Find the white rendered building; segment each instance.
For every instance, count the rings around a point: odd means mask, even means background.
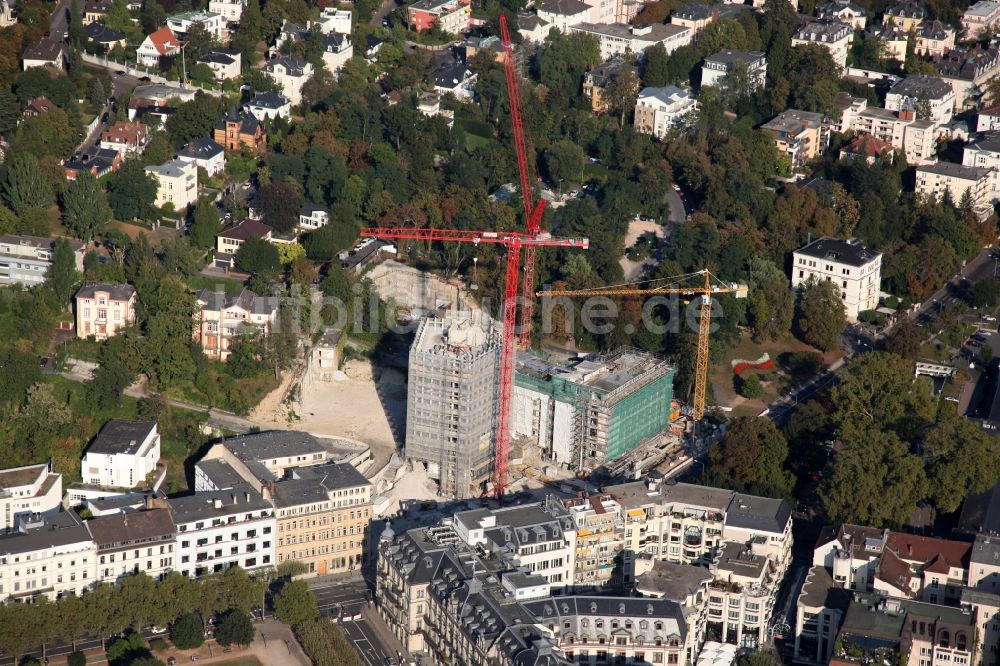
[[[44,514],[59,508],[62,500],[62,474],[54,473],[50,463],[38,464],[0,470],[0,526],[0,530],[14,528],[20,518],[33,514]]]
[[[189,577],[197,577],[222,571],[232,566],[239,566],[249,571],[275,566],[276,519],[273,504],[247,484],[227,490],[215,492],[198,492],[193,495],[168,499],[177,529],[175,551],[175,569]]]
[[[800,288],[811,280],[833,282],[844,303],[845,312],[849,320],[856,321],[859,312],[877,308],[880,289],[880,274],[882,254],[868,250],[856,239],[843,240],[829,237],[823,237],[794,252],[791,281],[792,288]]]
[[[113,419],[105,425],[84,454],[81,467],[83,481],[88,484],[114,488],[136,488],[155,469],[160,457],[160,438],[155,421],[132,421]]]

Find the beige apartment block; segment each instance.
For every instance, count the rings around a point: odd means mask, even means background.
[[[294,561],[302,563],[309,575],[341,573],[359,569],[368,550],[368,534],[372,513],[372,485],[351,463],[332,462],[341,452],[336,449],[335,440],[320,439],[307,433],[291,431],[273,431],[247,435],[215,444],[195,467],[196,491],[218,491],[248,483],[274,506],[277,525],[276,564]]]
[[[86,338],[92,336],[100,340],[116,335],[119,331],[135,321],[136,290],[129,284],[94,283],[84,285],[75,296],[76,333],[78,338]]]

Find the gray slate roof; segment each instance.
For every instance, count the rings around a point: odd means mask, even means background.
[[[136,453],[144,440],[156,426],[156,421],[125,420],[113,419],[104,426],[87,450],[87,453],[108,454],[106,455],[119,454],[131,455]]]

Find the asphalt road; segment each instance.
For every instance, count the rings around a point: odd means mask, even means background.
[[[47,659],[53,660],[57,657],[64,657],[70,654],[74,651],[71,644],[61,644],[59,645],[48,645],[46,652]],[[77,642],[77,650],[89,650],[96,649],[101,647],[101,641],[97,639],[85,639]],[[40,662],[42,653],[40,646],[19,656],[22,661],[30,657],[36,657]],[[13,656],[3,655],[0,658],[0,666],[15,666]],[[147,641],[155,636],[146,628],[141,631],[143,636]]]
[[[341,626],[346,636],[367,666],[386,666],[390,659],[394,659],[398,656],[393,654],[382,643],[367,620],[343,622]]]
[[[369,602],[371,595],[364,581],[350,581],[348,582],[310,583],[310,587],[317,599],[317,605],[322,615],[336,617],[352,617],[360,614],[363,607]]]

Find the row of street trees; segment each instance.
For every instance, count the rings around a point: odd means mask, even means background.
[[[61,641],[69,642],[75,650],[78,643],[86,637],[99,638],[103,644],[110,636],[152,625],[167,626],[182,616],[196,613],[205,621],[219,613],[234,610],[245,615],[255,608],[264,606],[264,597],[275,574],[274,570],[264,570],[250,574],[237,566],[219,574],[191,580],[177,572],[171,572],[160,583],[144,574],[129,576],[118,585],[102,583],[80,596],[68,595],[53,603],[41,595],[31,603],[10,603],[0,606],[0,652],[14,656],[16,662],[27,650],[40,647],[44,658],[47,647]]]

